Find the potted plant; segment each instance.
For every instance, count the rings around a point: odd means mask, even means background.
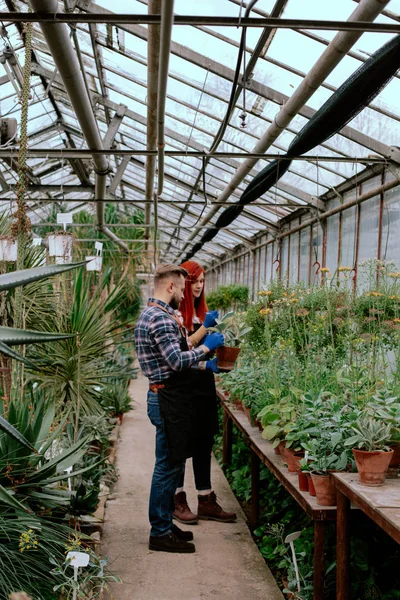
[[[394,452],[388,468],[397,469],[400,465],[400,403],[398,397],[391,395],[390,391],[386,389],[378,390],[366,407],[366,411],[372,416],[381,420],[390,425],[391,431],[391,438],[388,445]]]
[[[245,337],[252,329],[236,318],[233,312],[228,312],[220,319],[216,319],[216,326],[208,328],[208,331],[223,333],[225,341],[223,346],[216,350],[219,371],[229,372],[233,369],[237,358],[240,352],[240,346],[244,340]]]
[[[345,445],[352,447],[352,451],[354,456],[360,481],[363,485],[372,486],[380,486],[384,484],[386,474],[394,452],[389,448],[389,444],[391,437],[391,425],[380,420],[365,414],[356,425],[352,425],[352,429],[355,433],[345,441]]]
[[[334,472],[346,470],[349,462],[348,455],[343,442],[343,435],[341,431],[334,431],[329,428],[329,423],[322,423],[319,438],[313,438],[304,446],[309,453],[309,457],[312,462],[311,479],[315,489],[317,500],[317,504],[324,506],[332,506],[336,505],[336,490],[330,474]]]
[[[10,236],[0,236],[0,261],[7,262],[17,262],[17,256],[18,244],[17,240]]]

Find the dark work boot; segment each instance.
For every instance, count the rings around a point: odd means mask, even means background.
[[[150,536],[149,541],[149,549],[155,551],[161,551],[173,553],[191,553],[195,552],[195,548],[194,544],[179,538],[174,532],[158,537]]]
[[[187,541],[192,541],[193,539],[193,533],[190,531],[184,531],[179,528],[174,524],[172,526],[172,531],[179,539]]]
[[[209,494],[203,495],[198,495],[198,518],[204,520],[213,520],[221,522],[231,522],[235,521],[237,517],[235,513],[225,512],[220,505],[216,502],[216,495],[213,491]]]
[[[188,505],[185,492],[180,492],[174,496],[174,502],[175,510],[174,508],[173,518],[177,520],[183,524],[197,524],[199,518],[193,513],[192,513]]]

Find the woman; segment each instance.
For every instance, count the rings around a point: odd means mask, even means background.
[[[196,449],[192,457],[195,482],[198,495],[198,515],[193,514],[188,505],[184,488],[184,469],[174,498],[175,508],[173,516],[180,522],[188,524],[195,524],[199,519],[214,520],[222,522],[231,522],[236,520],[236,513],[225,512],[217,502],[211,483],[211,456],[214,436],[218,429],[217,404],[214,373],[218,371],[216,358],[199,364],[199,385],[194,398],[194,414],[197,436],[195,443]],[[215,319],[219,317],[217,311],[207,312],[204,290],[205,274],[201,266],[193,261],[186,261],[181,266],[188,271],[184,297],[180,305],[180,316],[189,334],[189,341],[193,347],[197,347],[207,332],[207,328],[215,325]]]

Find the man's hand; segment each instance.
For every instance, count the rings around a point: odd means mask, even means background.
[[[214,351],[217,348],[223,345],[224,345],[224,338],[223,334],[219,332],[215,332],[215,333],[208,334],[202,344],[204,346],[208,348],[210,352]]]
[[[213,358],[213,359],[206,361],[205,368],[205,370],[209,370],[216,374],[220,373],[220,371],[217,364],[217,357]]]
[[[205,328],[214,327],[216,324],[216,320],[219,316],[219,312],[217,310],[213,310],[206,313],[203,325]]]

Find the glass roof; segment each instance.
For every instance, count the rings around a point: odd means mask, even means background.
[[[270,32],[267,43],[255,59],[252,78],[244,94],[242,89],[216,152],[234,154],[230,156],[207,156],[227,111],[241,35],[241,27],[177,26],[173,26],[165,115],[165,151],[179,151],[179,155],[165,155],[164,189],[157,201],[161,260],[179,260],[182,250],[199,241],[206,228],[214,224],[225,206],[236,201],[256,174],[269,163],[269,158],[260,159],[219,210],[213,205],[230,183],[238,168],[273,122],[282,106],[298,87],[335,35],[335,31],[276,29]],[[195,255],[206,264],[242,244],[251,244],[253,236],[265,230],[276,231],[280,220],[299,208],[314,206],[315,202],[356,174],[370,168],[371,157],[387,160],[391,146],[397,145],[400,138],[400,77],[398,73],[372,102],[340,132],[299,160],[295,160],[280,181],[241,214],[230,226],[222,230]],[[146,156],[141,153],[147,145],[147,82],[148,28],[146,24],[122,25],[77,23],[75,27],[68,25],[72,44],[80,56],[100,134],[103,139],[120,104],[128,107],[117,130],[114,145],[117,150],[135,151],[125,166],[120,182],[111,196],[121,211],[145,208]],[[67,149],[88,149],[81,127],[39,25],[35,22],[29,117],[28,199],[33,223],[40,223],[52,210],[52,201],[61,202],[64,210],[77,210],[94,197],[95,171],[90,157],[70,159],[62,152]],[[269,148],[266,154],[283,155],[298,132],[341,84],[375,51],[395,35],[371,32],[362,35]],[[13,66],[0,64],[0,117],[14,117],[20,124],[19,79],[25,58],[24,41],[19,23],[3,23],[0,52],[9,47],[15,60]],[[359,0],[335,0],[334,4],[317,0],[257,0],[250,15],[268,17],[278,4],[283,6],[282,18],[348,20]],[[175,0],[174,14],[239,17],[247,4],[241,0]],[[79,1],[59,1],[60,13],[76,4],[75,11],[99,12],[104,9],[118,13],[147,14],[147,0]],[[3,157],[0,161],[2,165],[0,202],[14,199],[17,179],[17,160]],[[248,27],[246,35],[245,65],[250,62],[264,29]],[[375,22],[399,23],[400,0],[390,0]],[[27,11],[28,3],[18,0],[0,0],[1,11]],[[124,157],[110,156],[111,181]],[[242,127],[240,115],[246,111],[246,126]],[[49,155],[33,155],[39,149],[48,151]],[[95,210],[94,203],[89,203],[90,210]]]

